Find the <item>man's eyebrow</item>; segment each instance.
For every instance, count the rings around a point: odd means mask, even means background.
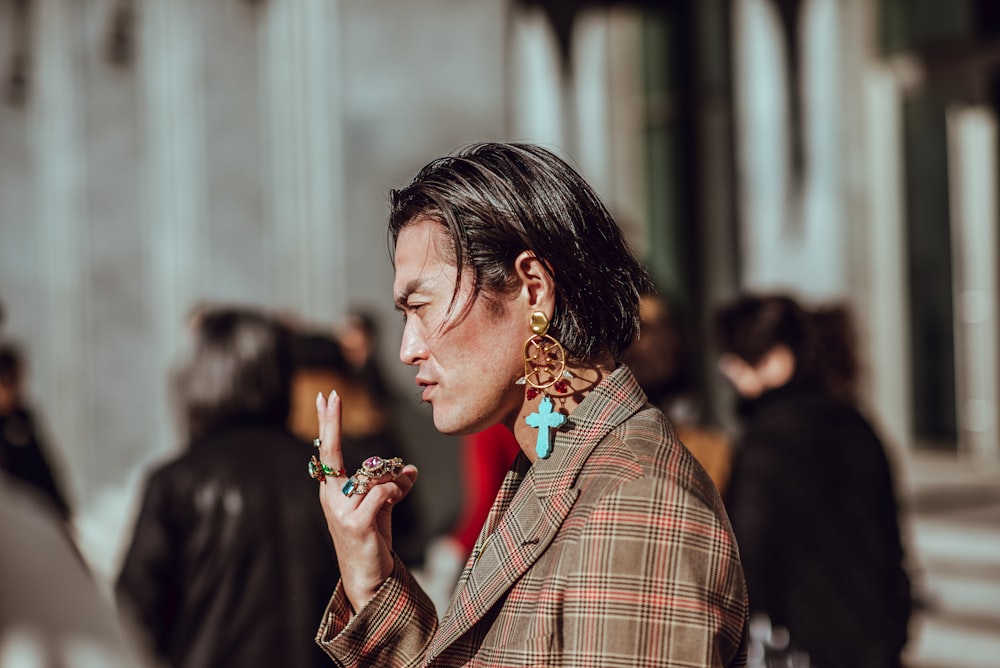
[[[422,283],[422,279],[416,278],[410,280],[403,288],[399,295],[395,296],[395,306],[396,310],[403,310],[410,295],[421,287]]]

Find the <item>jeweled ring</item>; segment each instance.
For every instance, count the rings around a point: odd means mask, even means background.
[[[403,467],[403,462],[401,458],[397,457],[386,459],[376,456],[367,458],[354,475],[350,477],[342,489],[343,494],[349,497],[355,494],[363,495],[369,490],[371,482],[385,475],[389,475],[393,479],[399,476]]]
[[[321,447],[322,443],[321,439],[316,437],[313,441],[313,446],[318,449]]]
[[[320,482],[325,482],[326,476],[335,477],[346,475],[346,469],[336,470],[320,461],[314,454],[308,464],[308,472],[310,477]]]

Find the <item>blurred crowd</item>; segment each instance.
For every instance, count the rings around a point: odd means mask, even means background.
[[[0,338],[0,487],[4,556],[0,577],[0,666],[216,666],[321,666],[330,661],[303,629],[314,628],[338,579],[337,562],[313,482],[305,473],[317,432],[315,395],[333,389],[342,397],[344,466],[350,471],[372,454],[409,459],[394,408],[398,400],[377,359],[377,318],[363,309],[354,309],[333,325],[309,326],[250,307],[206,304],[195,308],[186,324],[189,346],[169,380],[183,448],[143,473],[141,499],[108,597],[78,549],[62,469],[37,414],[26,399],[27,360],[21,346]],[[900,666],[913,605],[892,462],[857,402],[858,369],[850,313],[842,306],[809,307],[784,294],[744,295],[718,308],[710,339],[697,336],[680,308],[660,294],[641,296],[641,335],[624,356],[651,403],[665,411],[681,440],[705,468],[725,502],[740,547],[752,613],[749,666]],[[393,549],[416,573],[441,615],[519,445],[504,426],[464,437],[457,452],[462,498],[453,526],[443,535],[427,535],[412,494],[395,510]],[[708,410],[708,379],[699,370],[707,353],[730,386],[738,428],[727,428]]]
[[[62,465],[25,393],[26,359],[20,346],[4,340],[0,345],[0,481],[5,517],[0,626],[0,666],[115,666],[327,665],[328,658],[301,629],[314,627],[338,579],[337,562],[307,465],[317,431],[315,396],[335,389],[344,401],[343,447],[346,465],[356,467],[374,452],[386,457],[406,456],[391,415],[394,399],[375,357],[376,320],[362,309],[347,312],[342,321],[325,327],[309,326],[251,307],[201,304],[189,315],[187,347],[169,382],[181,443],[179,452],[145,471],[137,510],[114,581],[104,588],[77,545]],[[395,548],[407,564],[417,565],[423,558],[415,500],[406,500],[396,509]],[[78,653],[80,642],[94,647]]]

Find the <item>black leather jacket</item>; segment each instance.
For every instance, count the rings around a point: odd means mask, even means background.
[[[172,667],[251,666],[329,666],[329,660],[312,641],[318,621],[339,577],[336,558],[318,499],[317,484],[307,476],[307,463],[314,449],[279,427],[256,425],[226,430],[193,446],[182,455],[155,470],[148,479],[134,534],[115,588],[121,611],[134,620],[155,654]]]

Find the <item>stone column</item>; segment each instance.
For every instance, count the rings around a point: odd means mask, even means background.
[[[861,211],[866,222],[858,251],[868,261],[863,271],[868,278],[866,309],[862,312],[864,349],[869,371],[870,401],[874,415],[886,440],[895,447],[908,448],[912,446],[912,406],[910,393],[911,379],[907,265],[904,199],[904,153],[902,143],[902,92],[892,70],[871,65],[864,76],[863,98],[865,114],[863,120],[864,162],[859,165],[869,176],[864,192],[865,207]]]
[[[640,23],[637,11],[625,9],[605,9],[583,12],[578,18],[573,41],[573,111],[576,122],[575,157],[583,175],[595,188],[615,215],[630,242],[637,251],[644,254],[647,236],[646,178],[643,127],[644,103],[641,78]]]
[[[575,139],[573,143],[574,156],[584,176],[607,201],[613,190],[611,175],[615,172],[611,162],[611,150],[612,142],[610,134],[613,101],[610,92],[610,28],[607,11],[592,11],[582,13],[577,17],[571,46],[573,70],[571,74],[572,88],[572,112],[574,119]]]
[[[785,85],[783,44],[774,8],[765,0],[736,0],[733,10],[733,72],[737,190],[737,214],[740,232],[741,286],[760,288],[781,282],[784,273],[777,259],[791,252],[781,234],[790,206],[790,142],[786,132],[788,95]]]
[[[842,177],[843,135],[854,130],[846,123],[841,102],[845,92],[839,52],[850,47],[847,36],[841,30],[841,14],[845,11],[841,0],[808,0],[804,5],[802,16],[802,40],[800,93],[802,97],[804,147],[804,174],[801,183],[800,203],[804,234],[794,270],[794,281],[804,283],[810,296],[825,299],[842,299],[848,296],[849,261],[848,246],[852,221],[846,219],[844,201],[846,188]]]
[[[568,145],[570,136],[566,127],[565,84],[554,34],[543,12],[539,9],[528,9],[516,12],[512,18],[510,43],[508,48],[511,78],[510,97],[511,103],[509,135],[512,139],[537,143],[564,153],[573,148]]]
[[[149,351],[150,378],[164,379],[150,384],[153,393],[146,402],[151,440],[156,440],[155,450],[164,451],[175,441],[175,427],[171,419],[165,379],[179,353],[184,334],[184,324],[203,286],[202,264],[211,260],[203,255],[207,246],[204,134],[204,61],[203,6],[202,0],[146,0],[139,10],[141,22],[138,41],[140,48],[141,115],[146,142],[145,167],[144,227],[148,235],[149,315],[152,323],[153,341]]]
[[[739,216],[742,234],[743,286],[755,289],[792,289],[801,296],[820,299],[844,297],[847,287],[847,226],[839,204],[844,189],[840,176],[840,109],[838,103],[841,87],[837,54],[842,36],[839,31],[838,6],[833,0],[809,0],[800,19],[802,54],[786,54],[774,5],[767,0],[739,0],[734,6],[734,74]],[[795,175],[790,157],[789,110],[791,96],[802,95],[804,146],[803,173]],[[790,58],[802,59],[801,79],[795,89],[788,90],[786,73]]]
[[[264,42],[264,78],[262,107],[269,113],[269,136],[265,142],[265,153],[269,155],[264,180],[269,183],[270,207],[277,228],[278,290],[280,301],[313,322],[330,322],[347,307],[347,242],[344,217],[344,174],[342,126],[342,100],[339,3],[328,0],[286,0],[270,3]]]
[[[979,107],[954,107],[947,112],[948,154],[950,184],[952,256],[955,315],[956,391],[959,451],[962,455],[996,461],[999,455],[997,413],[1000,404],[998,352],[996,344],[1000,337],[997,320],[1000,280],[997,223],[997,118],[991,109]]]
[[[79,138],[78,78],[75,69],[79,56],[74,27],[79,25],[78,4],[73,2],[46,1],[34,3],[35,71],[31,79],[33,86],[34,124],[32,128],[34,151],[38,280],[40,284],[39,318],[42,340],[31,347],[35,354],[32,361],[42,414],[67,455],[64,476],[73,496],[81,476],[73,474],[74,467],[84,469],[94,453],[87,417],[90,413],[90,395],[88,391],[86,325],[88,295],[85,264],[86,216],[83,194],[83,156]]]

